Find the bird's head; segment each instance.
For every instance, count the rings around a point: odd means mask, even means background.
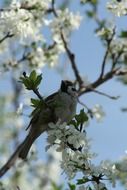
[[[61,81],[61,85],[60,89],[61,91],[66,93],[72,96],[72,97],[76,97],[77,95],[77,91],[73,82],[67,80],[63,80]]]

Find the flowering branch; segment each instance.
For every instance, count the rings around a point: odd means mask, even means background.
[[[83,83],[83,81],[79,73],[79,71],[77,65],[75,61],[75,56],[73,52],[72,54],[72,52],[68,47],[68,45],[65,39],[64,34],[62,30],[62,28],[60,28],[60,35],[65,49],[68,57],[70,61],[72,67],[72,71],[73,70],[77,81],[78,81],[80,88],[82,87]],[[52,0],[52,10],[55,17],[58,17],[58,15],[55,8],[55,0]]]
[[[75,61],[75,57],[74,52],[73,54],[69,48],[68,49],[67,41],[66,43],[62,30],[61,32],[61,38],[63,42],[65,50],[66,50],[68,56],[72,66],[72,68],[74,72],[76,78],[79,84],[80,88],[82,88],[83,82],[83,81],[79,73],[79,71],[77,67],[77,65]]]

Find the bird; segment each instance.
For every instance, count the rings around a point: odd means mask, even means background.
[[[61,83],[60,87],[58,91],[50,95],[46,98],[44,100],[43,104],[39,108],[34,110],[33,115],[31,119],[27,128],[28,130],[29,128],[29,132],[28,134],[21,144],[20,144],[12,155],[2,168],[0,170],[0,177],[2,177],[14,164],[17,158],[21,158],[22,160],[26,160],[28,154],[31,147],[34,142],[40,135],[46,131],[50,130],[49,125],[47,125],[51,122],[56,123],[59,119],[61,124],[65,122],[68,124],[76,114],[76,110],[78,99],[77,101],[78,94],[74,84],[72,81],[64,80],[62,80]]]

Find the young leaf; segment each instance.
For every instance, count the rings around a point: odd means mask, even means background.
[[[28,77],[24,71],[22,78],[21,76],[20,79],[21,81],[19,82],[22,82],[28,90],[33,90],[37,89],[37,88],[39,85],[42,79],[42,74],[38,75],[37,74],[35,70],[33,70]]]
[[[68,183],[70,190],[76,190],[76,185],[74,184]]]
[[[78,127],[77,123],[74,119],[70,121],[69,124],[69,125],[73,125],[74,127]]]
[[[31,102],[33,107],[38,107],[40,104],[41,100],[37,99],[35,99],[31,98]]]
[[[41,82],[42,78],[42,74],[41,74],[37,76],[35,82],[35,86],[38,87]]]
[[[83,179],[78,179],[77,181],[77,185],[79,185],[89,182],[89,179],[87,178],[81,178]]]
[[[81,111],[80,109],[80,114],[76,115],[75,118],[78,124],[82,124],[86,122],[87,120],[88,122],[88,117],[86,113],[85,114],[84,109],[82,109]]]
[[[29,79],[34,82],[36,80],[37,76],[36,71],[34,69],[30,74]]]
[[[124,31],[121,31],[120,37],[123,38],[127,38],[127,31],[126,30],[122,30]]]

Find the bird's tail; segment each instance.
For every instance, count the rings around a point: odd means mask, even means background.
[[[18,157],[24,160],[26,159],[29,151],[34,141],[36,140],[37,136],[34,135],[34,136],[30,134],[25,138],[25,139],[22,144],[22,147],[19,152]]]
[[[31,147],[33,143],[39,135],[32,135],[30,132],[28,135],[21,144],[20,144],[12,155],[2,168],[0,170],[0,177],[2,177],[14,164],[18,157],[24,160],[25,160]]]

